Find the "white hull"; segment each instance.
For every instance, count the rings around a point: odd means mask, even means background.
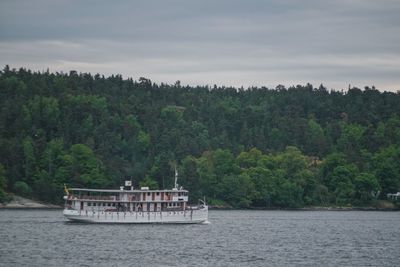
[[[181,211],[175,211],[152,212],[154,211],[146,212],[107,212],[87,211],[83,210],[81,211],[64,209],[63,213],[66,218],[72,221],[91,223],[164,223],[200,223],[208,221],[208,207],[206,206],[200,209]]]

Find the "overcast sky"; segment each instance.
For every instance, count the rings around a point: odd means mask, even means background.
[[[64,71],[75,70],[82,72],[100,73],[105,75],[118,74],[135,79],[143,76],[155,82],[173,83],[179,79],[183,85],[192,85],[259,86],[274,87],[280,83],[286,86],[309,83],[317,87],[322,83],[328,88],[347,89],[349,85],[361,87],[374,85],[381,90],[400,91],[400,0],[333,0],[329,1],[313,0],[265,0],[261,1],[243,0],[195,0],[170,1],[166,0],[127,1],[73,0],[64,1],[48,0],[0,0],[0,69],[7,64],[15,68],[24,67],[36,70]]]

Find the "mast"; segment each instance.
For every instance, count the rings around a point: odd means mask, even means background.
[[[175,167],[175,176],[174,189],[177,189],[178,187],[177,181],[178,177],[178,172],[176,168],[176,165]]]

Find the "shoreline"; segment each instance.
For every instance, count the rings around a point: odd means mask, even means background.
[[[239,208],[235,208],[230,206],[218,205],[209,205],[209,210],[248,210],[281,211],[400,211],[400,206],[397,204],[383,200],[381,200],[374,206],[355,207],[345,206],[344,207],[338,206],[312,206],[296,208],[267,207],[257,207]],[[11,201],[7,203],[0,203],[0,209],[24,210],[51,209],[63,209],[63,206],[47,203],[41,202],[34,200],[14,195]]]
[[[371,206],[357,207],[356,206],[352,207],[344,206],[345,207],[335,206],[310,206],[298,208],[292,208],[270,207],[256,207],[240,208],[236,208],[228,206],[214,206],[210,205],[209,208],[211,210],[254,210],[277,211],[400,211],[400,206],[396,206],[395,204],[391,203],[392,205]]]
[[[46,203],[41,202],[14,195],[11,201],[7,203],[0,203],[0,209],[5,209],[24,210],[30,209],[28,210],[35,209],[62,209],[63,207],[58,205]]]
[[[223,208],[209,207],[209,210],[223,210],[230,211],[228,210],[235,211],[245,210],[254,211],[383,211],[381,212],[390,211],[400,211],[400,208],[376,208],[372,207],[366,208],[359,207],[347,208],[329,207],[307,208],[228,208],[230,207]]]

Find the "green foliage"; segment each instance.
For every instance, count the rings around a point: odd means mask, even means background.
[[[50,97],[42,97],[37,95],[25,105],[23,106],[24,118],[25,116],[26,130],[28,131],[38,128],[45,129],[47,133],[52,134],[56,131],[57,125],[60,118],[59,102],[56,98]]]
[[[346,205],[351,203],[353,197],[355,192],[353,182],[357,173],[357,170],[354,166],[348,165],[344,166],[339,166],[335,168],[328,178],[330,181],[329,187],[332,191],[336,204],[341,205]]]
[[[16,193],[22,196],[24,196],[28,197],[32,195],[32,190],[30,186],[24,182],[22,181],[18,181],[14,184],[13,188]]]
[[[33,180],[33,177],[36,171],[35,169],[36,167],[36,159],[34,151],[33,140],[28,135],[23,141],[23,145],[22,143],[24,155],[24,167],[23,165],[25,172],[25,180],[29,182]]]
[[[400,188],[400,147],[392,145],[382,149],[376,153],[374,157],[373,162],[375,173],[384,194],[398,192]]]
[[[339,139],[338,140],[338,149],[347,155],[352,159],[356,161],[359,160],[360,155],[360,151],[362,147],[363,136],[366,128],[358,124],[352,124],[342,123],[341,126],[341,135]]]
[[[83,144],[76,144],[71,147],[71,164],[70,168],[71,172],[71,182],[76,185],[84,187],[92,187],[96,188],[105,186],[110,183],[105,176],[102,164],[95,156],[92,150],[87,146]]]
[[[239,175],[227,175],[223,177],[222,184],[222,191],[223,199],[235,207],[249,207],[252,202],[252,196],[254,193],[255,189],[250,177],[244,173]]]
[[[6,185],[7,181],[5,175],[5,170],[3,165],[1,163],[0,166],[0,203],[5,202],[7,198],[6,189]]]
[[[150,145],[150,136],[144,132],[143,131],[139,131],[138,136],[138,144],[140,151],[146,151]]]
[[[5,190],[7,186],[7,181],[5,175],[5,169],[3,165],[1,163],[0,166],[0,190]]]
[[[305,133],[306,142],[305,140],[305,146],[309,155],[313,155],[320,156],[324,155],[326,152],[326,138],[323,129],[319,123],[312,119],[309,119]]]
[[[381,190],[380,185],[376,176],[370,173],[360,173],[355,179],[354,183],[355,185],[355,189],[357,193],[357,196],[361,203],[364,203],[374,199],[374,196],[377,195],[376,193]]]
[[[49,202],[53,201],[62,202],[54,198],[55,196],[60,195],[61,195],[61,189],[62,189],[61,185],[57,186],[52,178],[47,171],[43,170],[41,170],[37,175],[33,184],[33,188],[36,195],[41,199]]]
[[[386,193],[394,193],[400,190],[400,93],[381,92],[370,88],[363,90],[352,88],[346,92],[328,91],[324,87],[314,88],[310,84],[290,87],[237,89],[233,88],[200,86],[196,87],[184,86],[179,82],[172,85],[164,84],[157,85],[142,76],[137,82],[131,79],[123,80],[120,74],[106,77],[84,73],[55,74],[5,68],[0,74],[0,167],[0,200],[2,192],[13,191],[51,202],[62,201],[62,189],[64,182],[70,186],[103,188],[119,186],[127,177],[136,184],[146,184],[152,187],[169,188],[173,186],[173,169],[170,162],[175,162],[180,174],[179,183],[190,190],[192,202],[205,196],[213,202],[238,207],[299,207],[305,205],[368,205],[376,196],[385,197]]]
[[[139,186],[142,187],[149,187],[150,190],[154,190],[159,188],[157,182],[155,180],[151,179],[151,177],[147,175],[146,176],[141,182],[140,180]]]

